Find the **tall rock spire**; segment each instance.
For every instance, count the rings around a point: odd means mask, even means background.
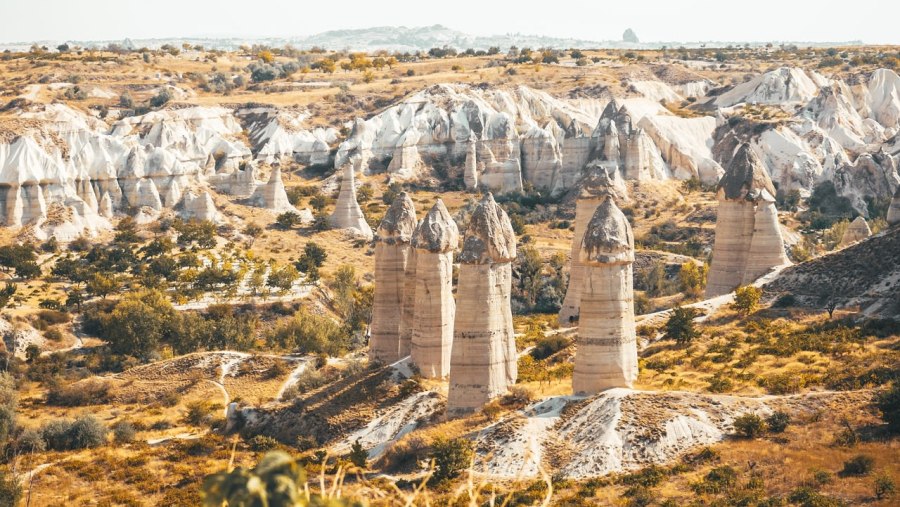
[[[510,303],[511,280],[512,276],[511,265],[516,256],[516,239],[508,216],[494,200],[491,194],[486,194],[474,211],[467,229],[459,262],[458,300],[460,304],[455,318],[448,401],[448,414],[457,415],[476,410],[492,399],[506,392],[517,378],[517,358]]]
[[[595,162],[588,168],[588,172],[581,182],[581,190],[576,205],[575,229],[572,246],[569,282],[564,301],[559,313],[559,322],[561,326],[567,326],[573,323],[578,318],[583,282],[583,265],[579,258],[582,240],[588,223],[601,202],[611,197],[621,203],[627,201],[627,191],[616,170]]]
[[[333,227],[339,229],[347,229],[351,231],[355,234],[367,240],[371,240],[374,237],[371,228],[366,221],[363,213],[357,201],[356,196],[355,176],[352,164],[345,164],[343,178],[341,182],[339,197],[336,202],[335,209],[329,219],[329,224]]]
[[[715,242],[706,293],[710,297],[727,293],[742,284],[750,283],[774,267],[788,262],[784,249],[784,244],[774,202],[775,189],[764,166],[749,144],[745,143],[739,147],[718,186],[718,207]]]
[[[375,286],[370,343],[370,357],[381,362],[390,363],[397,361],[406,354],[401,355],[400,332],[403,310],[405,285],[408,265],[412,256],[411,240],[416,228],[415,204],[406,192],[402,192],[395,199],[386,213],[376,233],[375,256]]]
[[[586,228],[578,255],[583,268],[583,285],[581,293],[581,314],[573,379],[573,391],[577,394],[594,394],[612,387],[631,387],[638,374],[637,352],[633,304],[633,283],[634,241],[631,227],[626,217],[611,199],[606,199],[597,208]]]
[[[411,360],[423,376],[431,378],[442,378],[450,372],[451,349],[454,333],[455,306],[452,290],[453,253],[459,242],[458,227],[440,198],[418,226],[413,237],[413,245],[415,249],[415,293],[410,351]]]

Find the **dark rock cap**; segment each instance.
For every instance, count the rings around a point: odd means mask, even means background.
[[[718,196],[731,200],[743,200],[748,199],[755,200],[764,196],[763,191],[767,192],[770,197],[776,194],[773,184],[762,162],[748,143],[743,143],[738,149],[718,185]]]
[[[600,204],[592,217],[585,231],[579,256],[581,261],[588,264],[617,264],[634,262],[634,242],[632,230],[630,224],[625,216],[612,199],[607,199]]]
[[[387,244],[404,243],[409,243],[416,229],[417,223],[415,206],[409,195],[405,192],[401,192],[394,200],[385,215],[376,232],[376,241],[381,241]]]
[[[438,199],[414,232],[412,242],[415,248],[429,251],[433,253],[445,253],[453,250],[458,246],[459,240],[458,226],[452,218],[442,200]]]
[[[491,193],[487,193],[475,209],[470,220],[465,236],[462,251],[458,258],[461,263],[474,264],[502,263],[511,262],[516,258],[516,237],[507,213],[496,203]]]

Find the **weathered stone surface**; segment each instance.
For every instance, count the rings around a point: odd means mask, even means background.
[[[510,305],[511,263],[515,256],[515,236],[507,215],[496,203],[491,195],[487,193],[474,212],[467,229],[460,259],[458,290],[459,308],[455,319],[448,401],[448,414],[459,415],[476,410],[492,399],[506,392],[517,378],[517,358]]]
[[[579,259],[581,244],[587,225],[600,203],[610,197],[614,198],[619,202],[627,202],[627,191],[617,171],[593,162],[581,183],[581,190],[576,205],[575,229],[571,253],[571,258],[569,282],[565,297],[559,313],[559,321],[561,326],[571,325],[578,317],[584,273],[583,265]]]
[[[182,201],[180,213],[183,219],[207,220],[214,222],[221,222],[221,217],[210,194],[204,191],[198,194],[190,191],[185,193]]]
[[[273,170],[267,183],[257,187],[250,199],[251,203],[256,206],[280,213],[291,211],[296,212],[296,208],[290,204],[282,178],[280,168],[276,167]]]
[[[371,358],[386,363],[392,363],[402,358],[400,342],[400,330],[403,317],[403,306],[405,299],[406,277],[412,252],[410,244],[416,225],[415,207],[411,198],[404,191],[394,201],[386,213],[376,233],[375,256],[375,287],[372,320],[369,345]]]
[[[339,229],[348,229],[354,234],[368,240],[373,239],[373,233],[365,218],[356,198],[356,192],[354,168],[351,164],[346,164],[343,170],[343,178],[341,182],[340,191],[335,207],[335,210],[329,218],[329,222],[332,227]]]
[[[625,179],[632,180],[665,179],[669,177],[669,171],[656,145],[642,127],[635,127],[631,115],[624,105],[620,107],[613,99],[605,108],[592,135],[597,141],[594,151],[595,160],[609,167],[618,167]]]
[[[431,378],[442,378],[450,372],[451,351],[454,335],[455,306],[452,289],[453,252],[458,245],[459,235],[458,228],[442,201],[438,200],[415,231],[412,242],[415,249],[415,292],[410,353],[411,360],[423,376]]]
[[[637,353],[633,304],[633,283],[634,241],[630,223],[612,199],[606,199],[597,208],[586,228],[579,255],[584,271],[583,287],[581,293],[581,314],[573,379],[573,393],[590,395],[614,387],[631,387],[638,374]]]
[[[841,240],[839,247],[845,247],[857,242],[861,241],[871,236],[872,232],[866,220],[861,215],[850,223]]]
[[[776,266],[788,263],[774,200],[774,187],[760,160],[750,146],[745,143],[738,149],[720,182],[717,195],[719,201],[712,264],[710,269],[706,291],[708,297],[729,293],[739,285],[749,283]]]
[[[900,186],[898,188],[892,199],[889,209],[887,213],[887,221],[889,225],[893,225],[900,224]]]

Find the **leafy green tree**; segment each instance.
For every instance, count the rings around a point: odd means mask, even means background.
[[[299,271],[292,265],[289,264],[282,266],[273,265],[270,270],[266,283],[269,286],[277,289],[283,292],[290,290],[293,284],[299,277]]]
[[[740,435],[746,438],[755,438],[765,433],[768,429],[765,421],[758,415],[751,413],[747,413],[736,417],[733,424],[736,432]]]
[[[105,339],[114,353],[133,355],[146,360],[169,337],[176,314],[171,304],[159,290],[140,290],[125,294],[102,323],[103,334],[101,338]]]
[[[349,460],[356,466],[363,469],[367,468],[368,455],[368,451],[363,448],[358,438],[351,446],[351,449],[349,455]]]
[[[754,312],[758,307],[762,294],[762,290],[757,287],[749,285],[739,287],[735,290],[735,294],[733,306],[737,311],[743,315],[748,315]]]
[[[137,226],[133,218],[129,216],[126,216],[117,224],[115,229],[116,231],[114,240],[119,243],[137,243],[140,239],[137,233]]]
[[[695,262],[691,261],[687,261],[679,268],[679,279],[682,291],[686,294],[696,297],[703,293],[706,285],[708,270],[708,264],[699,265]]]
[[[15,294],[17,290],[16,285],[8,282],[0,292],[0,309],[6,308],[12,298]]]
[[[301,218],[299,214],[295,212],[291,211],[287,211],[278,215],[276,218],[276,223],[280,228],[285,229],[290,229],[297,225],[301,223]]]
[[[432,483],[440,483],[455,478],[463,471],[467,469],[471,464],[474,453],[472,444],[469,440],[462,438],[448,439],[441,437],[437,437],[431,444],[432,448],[431,457],[434,461],[434,473],[431,478]]]
[[[301,271],[308,273],[313,270],[322,266],[327,258],[327,254],[326,250],[315,242],[309,241],[304,247],[303,253],[296,263],[296,267]]]
[[[672,309],[672,313],[668,319],[665,326],[667,337],[675,340],[679,344],[683,345],[689,343],[701,335],[695,324],[694,319],[697,315],[697,309],[678,306]]]
[[[87,292],[105,299],[110,294],[119,289],[119,284],[115,277],[110,275],[106,275],[101,273],[94,273],[92,277],[87,281],[86,288]]]

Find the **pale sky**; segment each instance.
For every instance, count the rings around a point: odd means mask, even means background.
[[[625,28],[633,28],[643,42],[713,40],[740,41],[836,41],[861,40],[867,43],[900,44],[900,0],[753,0],[738,2],[731,0],[668,0],[514,1],[474,0],[327,0],[0,0],[0,42],[27,42],[37,40],[120,40],[126,38],[228,37],[284,37],[312,35],[326,30],[391,25],[420,26],[439,24],[476,35],[518,33],[597,40],[619,40]]]

